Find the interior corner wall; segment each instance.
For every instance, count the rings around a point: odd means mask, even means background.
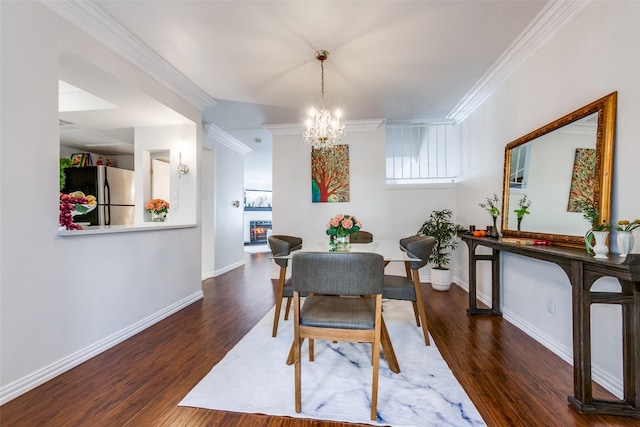
[[[349,145],[350,201],[339,203],[313,203],[311,196],[311,147],[301,142],[301,133],[273,136],[273,234],[284,234],[302,237],[305,245],[328,239],[325,233],[328,220],[337,214],[354,214],[363,224],[363,229],[373,233],[375,239],[388,239],[395,240],[415,234],[433,209],[450,209],[455,212],[456,191],[453,187],[445,188],[424,188],[386,189],[386,137],[384,124],[375,130],[350,130],[348,125],[342,143]],[[388,269],[400,268],[399,273],[404,274],[402,266],[390,265]]]
[[[507,143],[614,91],[618,91],[617,122],[614,163],[612,214],[613,219],[632,219],[640,216],[640,200],[637,187],[640,180],[640,171],[637,164],[640,157],[640,129],[637,124],[640,113],[640,57],[637,45],[640,35],[637,19],[640,14],[640,2],[594,2],[589,8],[556,36],[467,119],[462,124],[464,166],[457,197],[458,219],[461,224],[484,224],[489,222],[488,214],[477,205],[493,193],[501,194],[504,150]],[[566,360],[572,363],[571,291],[568,279],[559,266],[506,253],[503,257],[503,299],[505,318],[514,323]],[[592,307],[593,375],[595,380],[621,398],[622,392],[621,316],[619,307],[599,305]],[[464,248],[457,253],[456,276],[463,282],[468,281],[467,254]],[[480,267],[479,289],[486,300],[490,291],[490,272],[488,267]],[[618,283],[610,278],[604,278],[595,283],[598,288],[620,289]],[[556,315],[546,311],[549,298],[556,303]],[[634,252],[640,251],[640,245],[636,243]],[[534,216],[536,207],[532,205],[531,210]]]
[[[57,234],[59,223],[59,169],[58,90],[59,50],[70,49],[173,109],[195,123],[201,123],[201,111],[94,40],[52,13],[39,2],[2,2],[0,6],[1,117],[0,172],[0,353],[0,404],[29,390],[114,345],[202,296],[200,273],[201,249],[199,227],[181,229],[62,237]]]

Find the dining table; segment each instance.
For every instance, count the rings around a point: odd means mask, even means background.
[[[351,248],[349,253],[376,253],[382,255],[386,265],[391,262],[405,262],[414,260],[417,258],[410,257],[407,252],[402,249],[398,240],[388,240],[382,239],[367,243],[351,243]],[[381,332],[381,343],[382,349],[391,371],[395,373],[400,373],[400,368],[383,318]],[[304,243],[301,249],[295,252],[331,252],[331,248],[328,239],[320,239],[313,241]],[[293,364],[293,343],[287,359],[287,365]],[[273,258],[293,259],[294,251],[285,256],[273,256]]]
[[[407,252],[402,249],[398,240],[388,240],[382,239],[367,243],[351,243],[351,248],[349,252],[372,253],[377,253],[383,256],[386,263],[391,262],[402,262],[415,260],[415,258],[410,257]],[[330,245],[328,239],[318,239],[310,242],[305,242],[300,250],[295,252],[330,252]],[[272,257],[277,258],[292,259],[294,251],[285,256]]]

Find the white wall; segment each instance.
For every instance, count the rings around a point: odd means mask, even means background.
[[[614,219],[640,217],[640,201],[637,188],[640,177],[638,168],[640,131],[637,124],[640,113],[640,57],[637,44],[640,34],[637,18],[640,14],[640,2],[595,2],[592,6],[556,37],[463,123],[464,176],[459,186],[457,200],[458,220],[463,224],[488,222],[487,213],[477,206],[485,197],[501,191],[504,146],[511,141],[607,94],[618,90],[617,131],[614,164],[612,215]],[[566,275],[555,265],[505,254],[502,265],[504,281],[504,312],[506,317],[571,363],[572,352],[571,329],[571,291]],[[622,382],[620,313],[617,307],[596,305],[592,309],[592,322],[594,378],[620,396]],[[468,281],[466,248],[464,244],[458,251],[457,275],[462,284]],[[486,299],[490,288],[489,268],[481,267],[478,286]],[[619,288],[614,280],[606,278],[595,283],[597,287]],[[548,297],[556,303],[556,316],[547,312]],[[640,245],[636,243],[634,252],[639,252]]]
[[[273,234],[286,234],[302,237],[304,242],[311,242],[328,238],[325,233],[328,220],[337,214],[351,214],[360,219],[364,230],[374,233],[374,239],[390,239],[397,240],[403,237],[414,235],[433,209],[451,209],[455,212],[456,190],[452,188],[416,188],[400,190],[386,189],[385,154],[385,129],[383,124],[377,128],[359,131],[348,128],[342,142],[349,145],[350,181],[350,203],[311,203],[311,150],[309,146],[301,142],[301,132],[284,135],[274,135],[273,142]]]
[[[214,197],[214,153],[212,150],[203,148],[200,158],[201,202],[201,211],[202,249],[202,279],[210,278],[214,276],[214,259],[215,255],[214,246],[214,218],[215,214]]]
[[[1,2],[0,49],[2,68],[1,78],[0,211],[0,324],[0,403],[30,389],[124,339],[201,296],[200,267],[200,231],[198,227],[170,230],[64,237],[58,236],[59,152],[58,117],[58,52],[63,49],[72,50],[138,89],[161,101],[196,123],[200,122],[200,111],[108,50],[51,13],[38,2]],[[202,130],[199,124],[196,131],[199,145]]]
[[[216,208],[214,222],[215,237],[214,246],[215,255],[214,266],[214,275],[216,276],[244,264],[243,215],[244,175],[244,157],[240,154],[219,142],[215,142],[214,189],[215,187],[214,201]],[[238,208],[231,204],[235,201],[239,201]]]

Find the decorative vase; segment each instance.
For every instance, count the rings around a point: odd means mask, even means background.
[[[617,243],[619,251],[621,256],[626,256],[633,247],[634,245],[634,239],[633,235],[631,231],[619,231],[617,235]]]
[[[596,231],[590,230],[585,237],[585,245],[589,254],[592,250],[595,258],[607,258],[607,253],[610,251],[606,243],[606,240],[609,233],[608,231]],[[592,242],[595,238],[595,245],[592,244]]]
[[[517,220],[517,231],[521,231],[521,224],[523,217],[518,217]]]
[[[166,219],[166,213],[161,213],[151,212],[151,221],[154,222],[164,222]]]
[[[491,229],[489,233],[489,237],[493,237],[495,238],[499,237],[498,231],[497,230],[497,226],[496,221],[497,223],[497,218],[496,216],[492,216],[493,223],[493,227]]]
[[[351,244],[349,243],[348,238],[347,236],[339,236],[341,237],[336,237],[335,242],[335,251],[338,252],[350,252],[351,248]]]

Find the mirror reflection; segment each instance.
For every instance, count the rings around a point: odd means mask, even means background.
[[[504,236],[544,239],[560,244],[581,245],[588,227],[577,204],[581,200],[590,200],[601,212],[601,222],[607,222],[610,210],[611,176],[614,134],[616,92],[592,103],[508,144],[505,150],[502,232]]]
[[[584,118],[515,148],[511,152],[511,161],[509,191],[509,207],[507,225],[509,229],[517,230],[518,216],[515,210],[519,209],[519,203],[525,196],[530,202],[529,213],[523,216],[521,222],[521,231],[533,231],[557,234],[584,235],[585,227],[581,212],[575,207],[576,200],[582,199],[593,200],[593,185],[580,185],[593,182],[595,171],[595,156],[597,121],[597,112]]]

